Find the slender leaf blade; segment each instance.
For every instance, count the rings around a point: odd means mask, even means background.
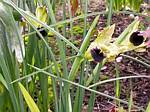
[[[25,99],[25,100],[29,107],[31,111],[32,112],[40,112],[40,111],[32,98],[27,91],[23,85],[19,82],[20,83],[18,83],[21,91]]]

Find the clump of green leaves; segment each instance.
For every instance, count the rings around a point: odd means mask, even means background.
[[[140,7],[143,2],[143,0],[113,0],[113,8],[115,11],[119,11],[123,9],[127,9],[127,8],[133,11],[137,11],[137,13],[140,9]],[[107,0],[108,6],[109,8],[110,2],[111,0]]]

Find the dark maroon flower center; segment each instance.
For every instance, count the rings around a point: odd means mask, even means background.
[[[132,36],[131,34],[129,41],[130,39],[130,41],[134,46],[138,46],[143,43],[144,39],[144,37],[140,35],[137,34],[141,33],[137,31],[137,32],[132,33]]]
[[[46,30],[45,29],[44,30],[42,26],[41,28],[37,28],[37,30],[41,30],[39,32],[41,33],[43,37],[46,37],[48,34]],[[36,34],[38,38],[40,38],[38,34]]]
[[[105,57],[103,53],[103,51],[102,53],[100,49],[96,47],[97,48],[95,48],[91,50],[91,54],[94,60],[94,61],[98,62],[102,61]]]

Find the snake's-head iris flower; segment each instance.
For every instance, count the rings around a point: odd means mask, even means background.
[[[140,33],[137,31],[139,23],[138,19],[137,21],[136,19],[134,22],[129,25],[119,37],[114,40],[115,39],[112,39],[113,32],[114,34],[115,25],[110,26],[105,28],[105,29],[100,32],[99,33],[96,39],[91,43],[89,47],[85,53],[85,58],[89,60],[90,61],[100,62],[104,60],[104,59],[109,62],[114,61],[119,54],[129,51],[133,50],[139,52],[143,52],[145,49],[146,43],[145,45],[145,40],[146,40],[144,36],[138,34]]]

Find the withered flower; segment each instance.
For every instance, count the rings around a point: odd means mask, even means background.
[[[133,33],[132,34],[129,39],[129,40],[134,46],[138,46],[142,44],[144,41],[144,37],[142,35],[138,35],[141,33],[137,31]]]

